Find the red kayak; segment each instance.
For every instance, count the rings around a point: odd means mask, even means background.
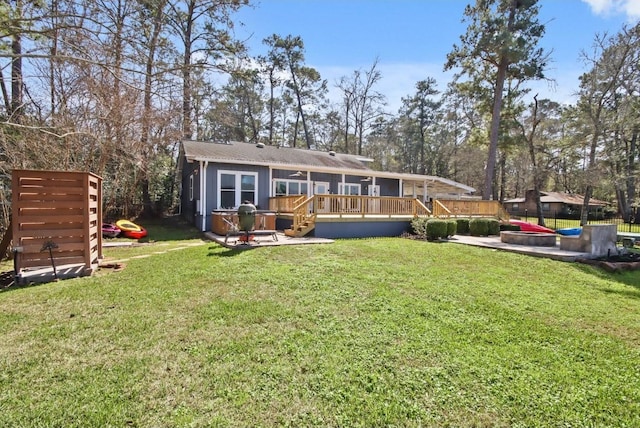
[[[525,232],[544,233],[555,233],[555,231],[546,227],[534,224],[519,220],[510,219],[508,223],[519,226],[521,231]]]
[[[133,239],[139,239],[143,238],[147,236],[147,231],[143,227],[136,224],[127,220],[120,220],[116,222],[116,226],[121,230],[122,235],[128,238]]]

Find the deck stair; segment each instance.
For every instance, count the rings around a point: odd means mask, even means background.
[[[295,237],[301,237],[305,236],[309,233],[315,229],[315,220],[310,219],[305,221],[294,229],[293,228],[289,229],[285,229],[284,232],[286,236]]]
[[[316,215],[313,209],[313,205],[315,198],[312,196],[301,200],[296,204],[293,210],[293,219],[292,228],[284,230],[285,236],[296,237],[303,237],[315,229],[315,219]]]

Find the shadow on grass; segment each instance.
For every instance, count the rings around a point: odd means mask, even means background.
[[[590,275],[593,275],[604,280],[619,282],[619,283],[633,287],[635,290],[613,290],[604,288],[600,290],[608,294],[619,294],[619,295],[636,299],[640,299],[640,271],[629,271],[609,272],[598,266],[576,263],[576,269]]]
[[[135,242],[144,243],[182,240],[199,239],[203,238],[202,233],[192,225],[188,223],[180,216],[168,216],[161,218],[137,219],[133,222],[147,230],[147,236],[141,239],[135,240],[124,238],[115,238],[115,241]]]
[[[602,289],[600,290],[606,294],[616,294],[622,296],[622,297],[626,297],[634,299],[640,299],[640,290],[616,290],[606,289]]]
[[[16,283],[15,278],[15,272],[11,270],[12,271],[0,272],[0,293],[23,289],[47,284],[54,281],[40,281],[20,283]]]
[[[257,248],[249,245],[242,245],[232,248],[228,248],[221,246],[212,246],[208,248],[209,252],[207,255],[209,257],[232,257],[237,255],[246,250]]]

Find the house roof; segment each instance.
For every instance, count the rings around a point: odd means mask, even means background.
[[[361,156],[293,148],[280,148],[276,146],[260,145],[239,142],[223,143],[191,141],[182,141],[182,149],[187,162],[202,161],[230,163],[234,164],[259,165],[296,171],[324,172],[338,174],[360,175],[364,177],[391,178],[411,181],[427,187],[431,193],[472,193],[476,189],[441,177],[425,175],[387,172],[373,170],[367,165],[374,160]]]
[[[582,195],[559,192],[540,192],[541,196],[541,203],[562,203],[570,205],[582,205],[585,197]],[[589,206],[605,206],[609,204],[606,201],[590,198],[589,202]],[[526,198],[515,198],[504,201],[507,203],[524,203]]]
[[[184,150],[187,161],[199,160],[220,161],[232,163],[289,167],[297,167],[329,169],[345,169],[363,171],[370,171],[370,168],[363,162],[371,162],[371,159],[360,156],[293,148],[279,148],[278,146],[260,145],[239,142],[221,143],[190,141],[183,141]]]

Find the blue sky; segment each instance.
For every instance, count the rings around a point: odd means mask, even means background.
[[[368,70],[377,57],[382,79],[376,89],[387,96],[389,112],[396,112],[401,103],[401,97],[413,94],[416,81],[434,77],[442,90],[451,79],[452,72],[444,73],[443,68],[448,53],[466,30],[466,24],[461,21],[467,0],[255,0],[254,8],[245,8],[237,14],[237,20],[245,24],[236,28],[236,36],[247,40],[253,56],[266,53],[262,40],[272,34],[301,36],[305,44],[306,64],[316,68],[332,87],[341,76],[351,75],[355,69]],[[625,23],[634,24],[640,17],[640,0],[541,0],[540,21],[546,25],[546,33],[542,42],[543,47],[551,52],[552,61],[546,75],[556,81],[555,88],[544,82],[536,83],[534,90],[543,96],[562,102],[572,102],[578,87],[578,78],[586,69],[580,58],[581,51],[591,52],[595,34],[602,33],[616,34]]]

